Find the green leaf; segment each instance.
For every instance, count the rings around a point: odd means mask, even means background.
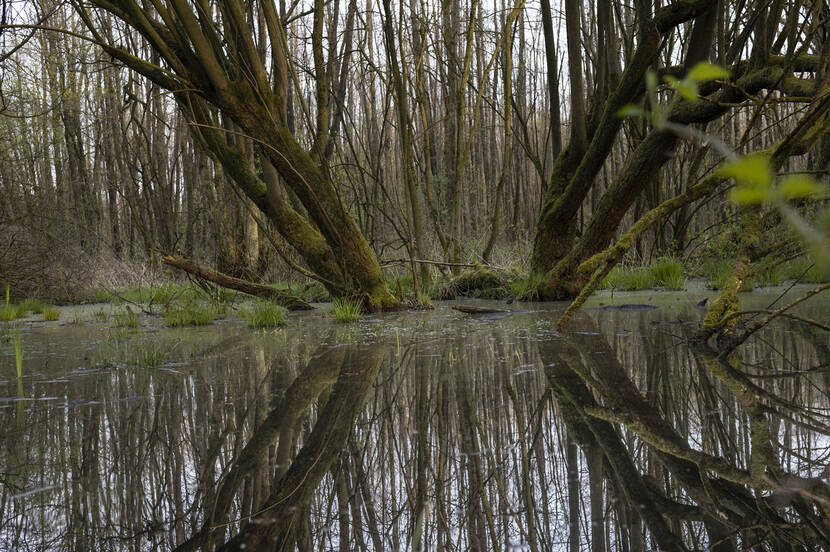
[[[679,80],[672,76],[668,75],[664,77],[664,81],[672,88],[678,92],[684,98],[689,101],[693,102],[698,99],[698,91],[697,84],[693,81],[687,78],[682,80]]]
[[[686,78],[697,83],[702,83],[720,79],[728,79],[730,75],[729,71],[717,65],[706,62],[698,62],[688,73]]]
[[[767,157],[763,155],[754,154],[741,157],[733,161],[725,163],[716,173],[727,178],[733,178],[740,184],[747,185],[767,191],[772,183],[772,172]]]
[[[734,188],[730,193],[729,198],[730,200],[736,203],[747,205],[764,203],[768,196],[768,189],[751,186],[742,186]]]
[[[782,180],[778,188],[778,193],[785,199],[791,199],[802,198],[812,196],[822,192],[822,187],[812,178],[806,175],[790,175]]]
[[[633,104],[627,104],[620,109],[617,113],[618,118],[623,118],[645,116],[646,112],[641,108]]]

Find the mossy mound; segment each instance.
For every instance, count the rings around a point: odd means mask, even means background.
[[[503,299],[512,295],[509,279],[493,270],[482,267],[477,267],[463,272],[456,277],[440,286],[437,291],[436,298],[444,300],[452,299],[458,296],[492,299]]]

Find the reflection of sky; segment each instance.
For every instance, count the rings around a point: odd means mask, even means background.
[[[140,548],[148,550],[189,534],[202,517],[200,484],[217,481],[252,430],[251,418],[262,415],[287,387],[319,344],[338,338],[361,342],[377,339],[390,343],[386,360],[352,436],[347,479],[355,504],[349,513],[353,540],[359,526],[368,549],[372,549],[370,511],[384,548],[406,547],[418,515],[412,511],[418,472],[418,436],[427,424],[426,510],[421,523],[426,550],[445,537],[463,549],[470,542],[474,509],[492,522],[500,541],[518,551],[527,545],[524,481],[528,482],[537,535],[544,548],[565,549],[568,537],[564,429],[557,407],[544,398],[547,383],[537,341],[560,339],[554,330],[556,305],[511,305],[512,314],[498,318],[461,315],[441,303],[433,313],[382,314],[359,323],[346,333],[315,313],[297,315],[285,330],[272,334],[252,333],[233,321],[193,330],[170,330],[154,326],[121,340],[105,340],[106,325],[23,327],[25,413],[21,433],[16,430],[16,381],[3,380],[0,402],[4,507],[0,537],[0,549],[23,543],[31,550],[68,549],[82,532],[93,549],[116,549],[109,537],[142,534]],[[612,301],[652,302],[661,308],[641,311],[586,310],[642,393],[665,414],[693,448],[746,463],[746,432],[739,406],[723,384],[706,371],[682,341],[695,329],[697,294],[654,294],[647,296],[616,294]],[[786,321],[777,322],[748,343],[743,353],[744,370],[762,375],[752,381],[783,398],[815,409],[813,419],[827,422],[827,373],[808,370],[820,363],[815,343],[828,347],[826,335],[812,343]],[[783,467],[802,476],[817,476],[827,462],[829,436],[782,421],[777,430]],[[312,534],[326,546],[336,547],[340,538],[335,480],[327,474],[310,504]],[[588,475],[584,456],[580,454],[583,493],[582,532],[589,533]],[[152,344],[164,351],[157,367],[139,367],[140,348]],[[637,438],[627,429],[622,436],[639,464],[647,458]],[[818,297],[802,308],[804,316],[821,315],[828,301]],[[301,428],[304,436],[312,427],[318,409],[312,406]],[[3,374],[14,365],[6,350],[0,360]],[[473,491],[476,477],[483,481],[485,502]],[[745,301],[769,302],[770,295],[752,294]],[[587,363],[602,351],[580,351]],[[488,521],[480,531],[489,539]],[[592,299],[609,305],[609,297]],[[419,407],[427,418],[419,422]]]

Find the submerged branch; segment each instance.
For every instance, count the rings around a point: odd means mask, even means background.
[[[291,310],[309,310],[314,309],[308,303],[301,299],[284,291],[278,290],[266,285],[259,284],[233,277],[199,265],[188,259],[176,256],[166,256],[161,259],[165,264],[181,269],[188,273],[223,287],[272,301]]]

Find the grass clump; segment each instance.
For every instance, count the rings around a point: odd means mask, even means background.
[[[131,310],[128,305],[124,310],[113,314],[116,326],[122,328],[134,328],[139,326],[140,320],[139,314]]]
[[[54,306],[50,305],[42,305],[40,309],[40,313],[45,321],[57,321],[60,317],[60,312],[58,308]]]
[[[211,324],[217,317],[218,313],[215,307],[211,305],[198,302],[189,302],[184,304],[170,307],[164,312],[164,318],[167,325],[172,327],[199,326]]]
[[[286,323],[287,309],[273,303],[264,301],[259,301],[246,308],[240,309],[240,314],[249,327],[258,328],[273,328],[282,326]]]
[[[25,313],[29,312],[34,313],[41,313],[44,306],[39,300],[32,298],[27,298],[20,304],[18,308]]]
[[[0,307],[0,321],[11,321],[18,318],[22,318],[27,316],[28,312],[25,308],[22,308],[22,305],[17,305],[8,303]]]
[[[681,290],[685,289],[687,279],[684,273],[685,269],[683,263],[678,259],[671,257],[661,257],[649,267],[649,271],[654,280],[656,285],[671,290]]]
[[[711,288],[716,290],[722,288],[732,273],[734,262],[730,259],[710,259],[703,263],[702,268],[703,274],[708,283]]]
[[[333,314],[336,321],[343,323],[356,321],[362,312],[362,306],[359,300],[348,298],[335,298],[333,302]]]
[[[639,267],[628,265],[616,265],[603,280],[600,287],[607,289],[616,289],[626,291],[635,291],[661,287],[670,290],[684,290],[687,282],[684,265],[680,260],[670,257],[661,257],[647,267]]]
[[[616,289],[626,291],[634,291],[652,288],[656,286],[656,281],[653,275],[647,267],[635,267],[628,265],[616,265],[602,281],[600,287],[607,289]]]
[[[434,307],[432,303],[430,293],[425,291],[419,291],[416,298],[417,303],[420,308],[425,309],[433,309]]]
[[[825,283],[830,281],[829,275],[824,272],[808,258],[800,258],[784,265],[781,270],[783,280],[796,280],[806,283]]]

